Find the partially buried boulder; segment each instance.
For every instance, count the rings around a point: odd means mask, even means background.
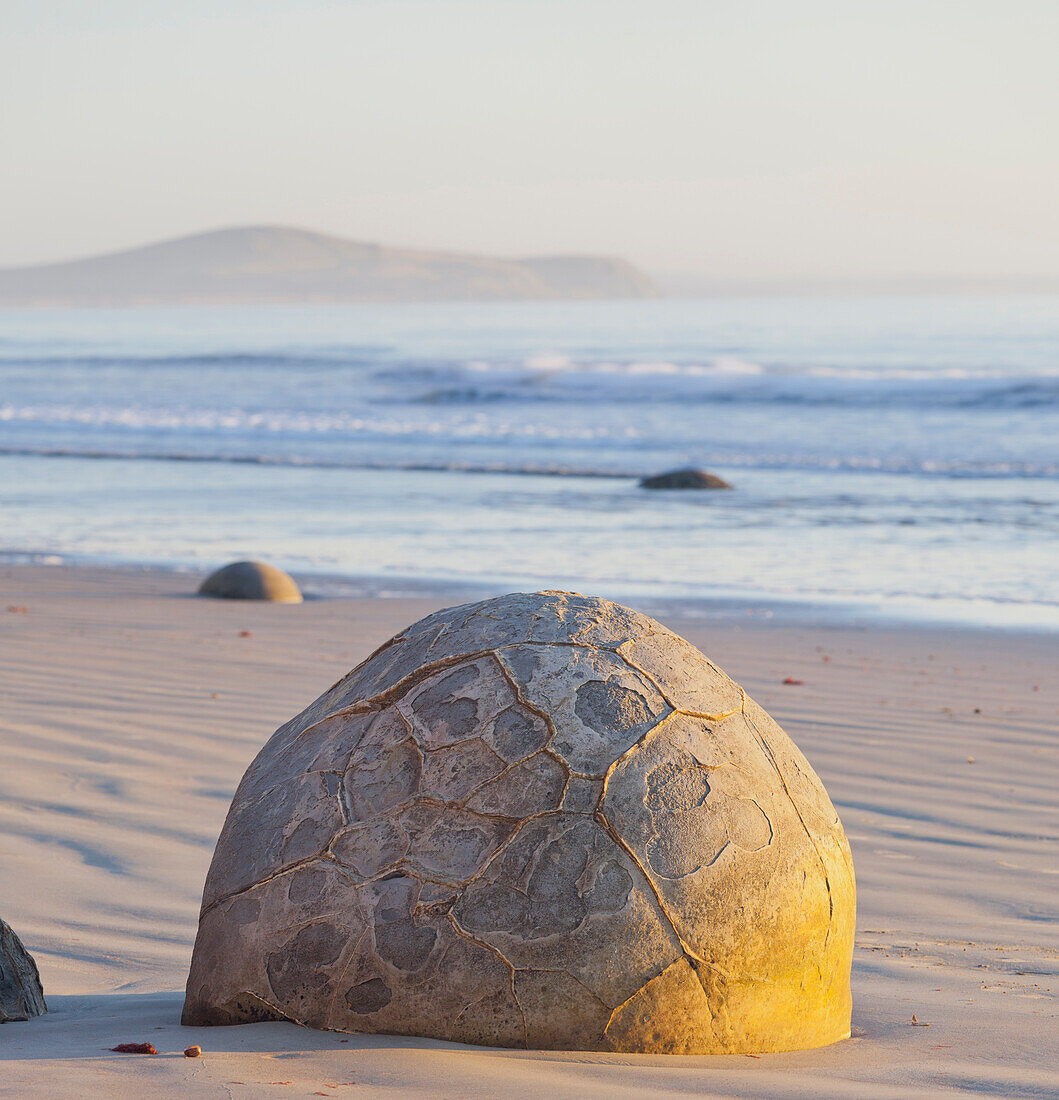
[[[814,1047],[848,1037],[855,895],[850,849],[834,809],[813,769],[775,722],[697,649],[649,618],[608,601],[559,592],[516,594],[437,612],[396,636],[275,734],[243,775],[208,872],[183,1015],[184,1024],[227,1024],[276,1018],[333,1030],[393,1033],[496,1046],[660,1053],[750,1053]]]
[[[47,1010],[38,971],[34,961],[10,926],[0,918],[0,1023],[23,1021],[42,1014]]]
[[[258,600],[286,603],[301,603],[303,598],[296,582],[285,572],[267,564],[251,561],[240,561],[228,565],[213,573],[203,581],[199,589],[199,595],[231,599]]]
[[[685,468],[643,478],[640,482],[640,487],[650,489],[732,489],[731,485],[718,476],[697,468]]]

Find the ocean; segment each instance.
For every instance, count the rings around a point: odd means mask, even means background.
[[[561,587],[641,602],[676,600],[710,614],[803,614],[808,609],[854,620],[884,617],[1059,627],[1059,298],[1003,297],[410,304],[0,312],[0,557],[8,561],[141,564],[198,571],[242,556],[264,559],[294,571],[311,592],[423,590],[443,585],[478,590]],[[640,476],[686,465],[700,465],[732,482],[731,492],[653,492],[637,487]]]

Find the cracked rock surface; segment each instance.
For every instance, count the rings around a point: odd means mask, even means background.
[[[657,1053],[750,1053],[816,1047],[848,1036],[855,893],[850,850],[835,810],[809,764],[775,722],[696,649],[649,618],[613,603],[567,592],[516,594],[437,612],[395,637],[274,734],[251,765],[237,790],[208,874],[183,1016],[184,1024],[225,1024],[276,1019],[322,1028],[405,1034],[494,1046]]]
[[[42,987],[35,962],[11,927],[0,918],[0,1023],[22,1021],[43,1014],[46,1010]]]

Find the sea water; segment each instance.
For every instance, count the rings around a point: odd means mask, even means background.
[[[9,560],[142,563],[200,570],[241,556],[266,559],[307,577],[310,590],[339,591],[342,577],[388,591],[440,584],[501,588],[565,587],[623,598],[676,599],[733,610],[814,606],[1059,626],[1059,298],[1003,297],[299,306],[0,312],[0,553]],[[732,491],[654,492],[638,487],[639,477],[685,465],[703,466],[732,482]]]

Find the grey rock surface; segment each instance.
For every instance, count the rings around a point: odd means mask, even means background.
[[[822,1045],[850,1033],[849,981],[855,904],[851,858],[839,819],[812,769],[779,727],[699,651],[649,618],[610,602],[567,593],[516,594],[437,612],[391,640],[271,737],[238,787],[208,875],[183,1016],[188,1025],[283,1019],[321,1028],[411,1034],[485,1045],[669,1053],[756,1052]]]
[[[0,1023],[23,1021],[42,1014],[47,1010],[38,971],[34,961],[10,926],[0,918]]]

